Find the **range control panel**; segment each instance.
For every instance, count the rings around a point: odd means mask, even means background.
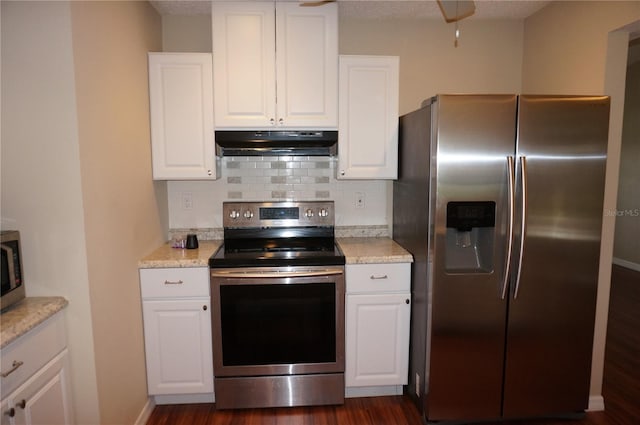
[[[334,226],[334,201],[301,201],[297,202],[223,202],[223,228],[298,227],[309,226]]]

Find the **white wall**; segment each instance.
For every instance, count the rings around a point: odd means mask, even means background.
[[[423,100],[438,94],[449,93],[518,93],[521,88],[524,22],[520,20],[462,20],[459,25],[461,33],[458,48],[454,47],[454,26],[441,20],[411,19],[361,19],[349,17],[340,17],[340,54],[400,55],[400,111],[401,115],[418,108]]]
[[[21,231],[26,291],[28,296],[56,295],[65,297],[69,302],[66,312],[74,404],[77,423],[99,424],[99,412],[89,288],[79,152],[79,143],[70,10],[67,2],[2,2],[2,7],[2,161],[1,212],[3,229],[15,228]]]
[[[75,78],[85,234],[97,381],[100,410],[100,424],[127,424],[135,421],[148,400],[146,381],[141,305],[137,261],[163,242],[163,208],[158,207],[151,175],[147,52],[159,49],[161,44],[161,18],[149,3],[137,1],[98,2],[72,1],[71,6]]]
[[[169,52],[203,52],[207,53],[212,51],[212,40],[211,15],[166,15],[162,17],[162,50]]]
[[[2,229],[15,228],[21,230],[27,296],[52,295],[65,297],[70,303],[65,311],[68,339],[73,403],[77,424],[122,424],[135,422],[147,402],[140,299],[136,261],[165,240],[163,225],[166,197],[151,180],[146,52],[161,47],[160,18],[147,2],[2,2],[0,6],[2,11],[1,206]]]

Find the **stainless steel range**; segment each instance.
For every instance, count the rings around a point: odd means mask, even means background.
[[[334,237],[334,206],[332,201],[266,203],[244,202],[227,202],[223,204],[224,245],[210,258],[212,307],[213,351],[217,409],[338,404],[344,403],[344,256],[336,245]]]

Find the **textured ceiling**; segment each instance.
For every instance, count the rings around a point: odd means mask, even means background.
[[[338,0],[340,15],[344,17],[357,17],[373,19],[386,18],[413,18],[442,19],[441,11],[436,1],[430,0],[415,0],[411,1],[397,0],[383,0],[379,1],[361,0]],[[536,0],[475,0],[476,11],[469,19],[522,19],[534,13],[546,5],[550,1]],[[202,0],[173,0],[169,1],[155,0],[149,1],[161,15],[189,15],[210,14],[210,1]]]

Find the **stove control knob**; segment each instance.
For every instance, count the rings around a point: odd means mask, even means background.
[[[305,217],[310,218],[314,216],[314,213],[312,209],[307,209],[305,212]]]
[[[236,219],[240,217],[240,213],[236,210],[232,210],[229,215],[230,218],[232,219]]]
[[[245,211],[243,215],[245,217],[243,218],[249,219],[253,217],[254,215],[252,211],[248,210],[246,211]]]
[[[323,217],[328,217],[329,213],[325,208],[322,208],[319,212],[319,216],[325,218]]]

